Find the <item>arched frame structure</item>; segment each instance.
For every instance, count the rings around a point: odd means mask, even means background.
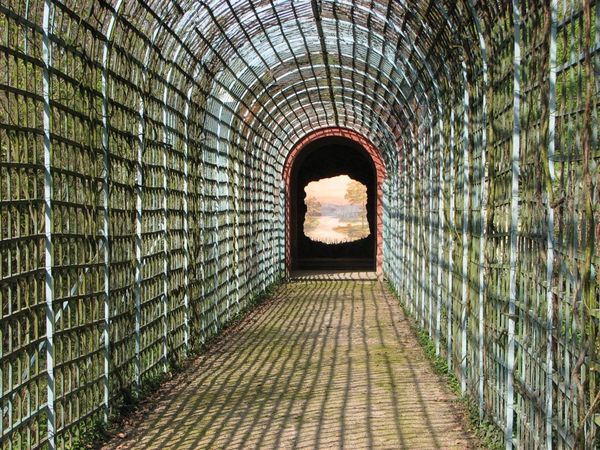
[[[383,186],[386,175],[386,170],[380,154],[370,140],[353,130],[340,127],[328,127],[311,132],[293,146],[285,162],[283,169],[283,182],[285,186],[285,263],[287,275],[291,272],[292,263],[291,208],[292,201],[291,196],[292,169],[297,158],[308,145],[318,140],[328,137],[344,137],[360,145],[369,155],[375,168],[376,182],[376,225],[375,229],[376,237],[376,271],[379,275],[383,275],[383,200]]]
[[[93,423],[108,421],[125,393],[134,392],[181,362],[254,298],[285,275],[285,161],[302,140],[321,130],[350,130],[378,153],[386,175],[381,189],[383,273],[460,382],[461,391],[477,404],[480,418],[496,425],[506,447],[593,447],[598,432],[600,271],[598,102],[600,57],[600,2],[547,0],[5,0],[0,3],[0,263],[1,338],[0,439],[10,448],[71,446]]]

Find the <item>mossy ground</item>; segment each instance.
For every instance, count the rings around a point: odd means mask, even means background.
[[[196,449],[201,448],[355,448],[460,449],[477,447],[476,442],[465,423],[464,411],[457,398],[435,372],[410,327],[410,322],[386,287],[380,281],[295,281],[279,287],[273,296],[217,340],[186,370],[161,389],[155,399],[133,417],[124,431],[126,438],[113,437],[104,448]]]

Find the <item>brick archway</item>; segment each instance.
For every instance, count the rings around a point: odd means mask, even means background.
[[[376,253],[375,257],[376,267],[376,272],[381,275],[383,270],[383,184],[386,174],[385,166],[378,151],[371,141],[361,134],[351,129],[340,127],[329,127],[313,131],[297,142],[292,149],[286,159],[283,170],[283,178],[285,185],[285,254],[286,272],[289,276],[292,267],[291,206],[291,193],[292,171],[297,158],[308,145],[318,140],[329,137],[343,137],[349,139],[362,147],[372,160],[375,171],[376,179]]]

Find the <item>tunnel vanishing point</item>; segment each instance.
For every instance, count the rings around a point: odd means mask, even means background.
[[[506,448],[595,448],[600,424],[600,257],[599,166],[600,4],[589,0],[0,0],[0,448],[70,448],[93,426],[109,422],[123,404],[181,364],[273,284],[287,280],[295,268],[367,268],[383,276],[459,382],[461,392],[475,404],[480,418],[499,430]],[[299,225],[305,211],[297,193],[316,176],[338,173],[341,162],[368,182],[369,241],[350,249],[322,252],[306,240]]]

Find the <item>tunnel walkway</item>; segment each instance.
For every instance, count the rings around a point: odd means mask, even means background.
[[[411,330],[409,320],[383,283],[366,274],[333,278],[306,273],[281,287],[261,306],[228,332],[187,370],[159,391],[157,399],[137,413],[122,432],[126,435],[116,436],[103,448],[109,449],[281,448],[472,448],[475,442],[464,424],[462,412],[456,398],[434,372]]]

